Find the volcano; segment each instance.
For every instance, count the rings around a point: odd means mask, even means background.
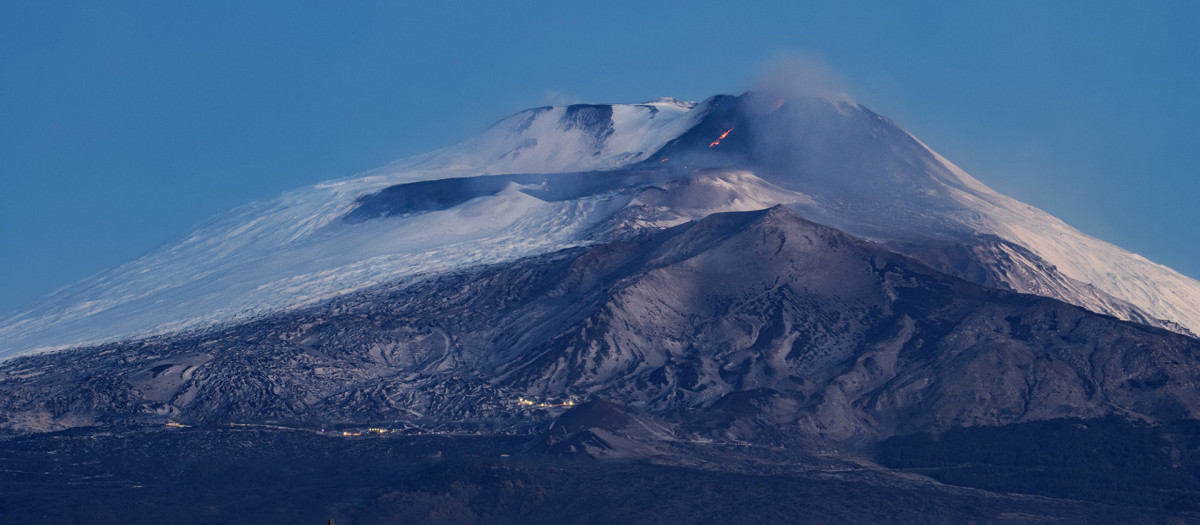
[[[458,145],[235,209],[154,253],[62,290],[0,324],[0,421],[12,461],[39,463],[39,436],[64,440],[83,466],[165,455],[144,451],[153,442],[184,464],[235,464],[245,450],[296,450],[320,470],[332,439],[379,438],[350,455],[366,473],[377,453],[405,459],[400,486],[383,477],[346,486],[356,496],[317,498],[354,520],[391,508],[410,518],[424,505],[475,509],[483,521],[554,521],[551,509],[580,504],[574,495],[546,489],[551,478],[568,486],[583,479],[548,465],[587,465],[616,500],[627,500],[630,475],[672,480],[664,494],[690,502],[716,478],[810,492],[819,478],[893,497],[928,497],[946,519],[994,520],[1010,515],[1095,520],[1076,500],[1103,503],[1103,516],[1194,517],[1200,486],[1200,282],[1080,232],[1048,214],[989,189],[887,119],[844,97],[790,98],[754,92],[693,103],[666,98],[640,104],[551,107],[523,111]],[[217,484],[201,475],[178,482],[211,497]],[[780,489],[767,489],[788,510],[797,503]],[[124,444],[107,451],[100,435],[120,435]],[[843,503],[879,505],[879,498],[847,496]],[[692,473],[697,481],[683,484],[670,468]],[[867,519],[900,516],[885,505]]]

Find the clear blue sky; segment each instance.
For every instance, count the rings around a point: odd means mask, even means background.
[[[668,95],[692,100],[745,90],[763,65],[779,55],[802,53],[821,58],[840,74],[855,99],[894,120],[993,188],[1045,209],[1080,229],[1198,278],[1200,269],[1200,2],[829,2],[821,6],[792,1],[651,3],[631,2],[359,2],[67,2],[18,0],[0,3],[0,313],[89,275],[118,265],[185,234],[195,224],[235,206],[317,181],[342,177],[464,139],[514,111],[551,102],[636,102]]]

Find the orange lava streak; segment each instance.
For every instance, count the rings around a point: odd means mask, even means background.
[[[725,139],[734,128],[730,128],[730,129],[721,134],[721,135],[708,146],[711,148],[717,146],[721,141],[721,140]]]

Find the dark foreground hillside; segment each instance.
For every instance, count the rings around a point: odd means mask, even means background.
[[[783,450],[697,448],[685,462],[669,456],[631,460],[605,460],[539,452],[529,436],[451,436],[447,435],[334,437],[309,431],[240,428],[131,429],[125,433],[78,430],[7,439],[0,443],[0,510],[7,523],[174,523],[197,524],[258,523],[321,524],[332,518],[338,525],[405,523],[796,523],[1141,522],[1184,523],[1200,519],[1200,514],[1181,508],[1149,508],[1133,503],[1105,504],[1104,494],[1093,494],[1084,502],[1068,491],[1056,498],[1020,494],[1020,486],[1006,486],[1001,493],[944,485],[920,475],[838,460],[800,461]],[[1182,501],[1200,494],[1193,488],[1175,491]],[[910,455],[906,462],[921,463],[920,455]]]

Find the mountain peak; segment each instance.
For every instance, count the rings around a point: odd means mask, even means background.
[[[670,227],[718,212],[770,209],[771,217],[794,212],[810,221],[918,255],[933,243],[970,243],[981,236],[999,239],[987,256],[1007,266],[991,273],[1001,286],[1055,298],[1126,319],[1200,333],[1200,283],[1082,233],[1042,211],[992,191],[888,119],[854,103],[811,97],[775,98],[762,91],[738,96],[716,95],[698,104],[666,97],[643,104],[579,105],[530,109],[508,118],[461,144],[399,161],[358,177],[319,184],[234,210],[205,224],[184,239],[116,269],[60,291],[30,309],[0,322],[0,356],[204,327],[312,305],[371,286],[591,244],[644,230]]]

